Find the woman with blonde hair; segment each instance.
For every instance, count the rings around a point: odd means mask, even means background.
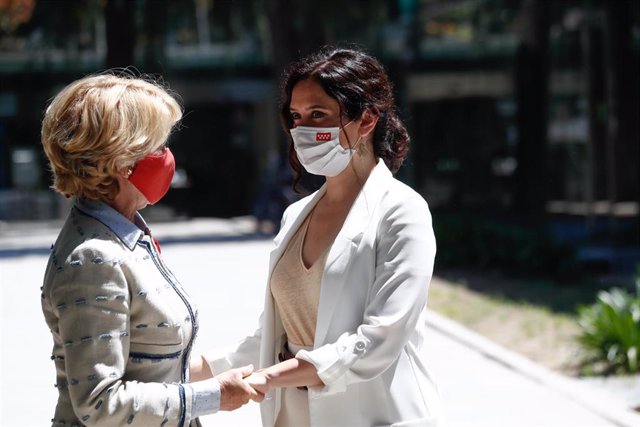
[[[52,359],[55,365],[59,397],[52,423],[56,426],[91,425],[147,425],[170,426],[198,425],[197,417],[221,410],[233,410],[251,399],[260,400],[261,396],[242,380],[253,369],[248,365],[213,378],[199,357],[189,357],[198,328],[197,312],[190,297],[162,260],[159,246],[138,211],[148,205],[157,203],[169,189],[175,167],[173,155],[166,145],[168,136],[182,115],[181,107],[171,94],[154,82],[126,75],[103,74],[84,78],[67,85],[52,101],[45,114],[42,126],[42,143],[53,173],[55,190],[69,197],[74,197],[74,205],[50,253],[42,289],[42,309],[53,338]]]

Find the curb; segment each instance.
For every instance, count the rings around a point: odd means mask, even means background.
[[[432,328],[452,339],[462,344],[531,380],[546,387],[551,388],[566,396],[576,403],[619,427],[635,427],[640,426],[640,415],[603,392],[580,383],[576,380],[561,375],[549,370],[519,354],[513,352],[503,347],[467,328],[428,309],[427,314],[427,324]]]

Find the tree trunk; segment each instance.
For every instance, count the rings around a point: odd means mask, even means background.
[[[581,41],[584,60],[583,66],[585,77],[588,106],[588,121],[589,131],[587,145],[588,149],[587,180],[587,201],[591,207],[594,201],[606,200],[607,196],[606,184],[607,180],[605,164],[606,154],[605,142],[606,138],[606,122],[604,114],[606,104],[605,99],[605,86],[603,56],[602,29],[591,10],[588,10],[582,31],[582,37]],[[587,225],[591,231],[595,223],[595,217],[590,208],[587,217]]]
[[[546,0],[524,0],[521,12],[521,41],[516,55],[515,90],[518,105],[517,120],[519,135],[517,155],[518,159],[518,167],[516,171],[516,194],[514,195],[516,212],[527,218],[539,220],[545,214],[546,190],[548,184],[545,172],[545,162],[547,143],[547,127],[549,64],[549,6]]]
[[[133,11],[134,2],[127,0],[108,0],[106,4],[105,13],[105,19],[107,48],[105,68],[122,67],[133,65],[134,57],[134,49],[135,37]]]
[[[296,30],[293,24],[296,18],[294,7],[294,2],[291,0],[268,0],[266,4],[267,15],[270,27],[273,64],[274,73],[276,77],[280,76],[286,66],[298,57],[298,44],[299,38]]]
[[[608,173],[607,192],[608,198],[613,208],[618,202],[639,200],[639,137],[637,129],[637,118],[639,114],[638,99],[638,71],[635,67],[631,35],[631,2],[627,0],[605,1],[605,18],[604,33],[607,112],[607,136],[606,140]],[[614,242],[618,233],[616,221],[616,213],[611,211],[611,230]]]
[[[144,53],[144,73],[158,74],[162,75],[166,73],[166,68],[164,40],[168,18],[169,4],[168,0],[147,0],[145,3],[144,24],[146,39],[146,43]]]

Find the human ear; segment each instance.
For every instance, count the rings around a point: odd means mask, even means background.
[[[362,137],[366,137],[374,130],[379,118],[378,114],[371,110],[367,109],[363,112],[360,124],[359,133]]]
[[[123,178],[126,179],[128,179],[131,175],[133,171],[133,169],[130,165],[129,167],[124,167],[119,169],[118,171],[118,175]]]

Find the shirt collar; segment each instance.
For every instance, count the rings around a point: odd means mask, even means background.
[[[106,226],[131,250],[135,249],[136,242],[142,238],[145,233],[149,230],[146,223],[140,214],[137,211],[134,217],[134,222],[132,222],[110,206],[102,201],[92,200],[85,198],[76,198],[74,204],[75,208],[99,221]]]

